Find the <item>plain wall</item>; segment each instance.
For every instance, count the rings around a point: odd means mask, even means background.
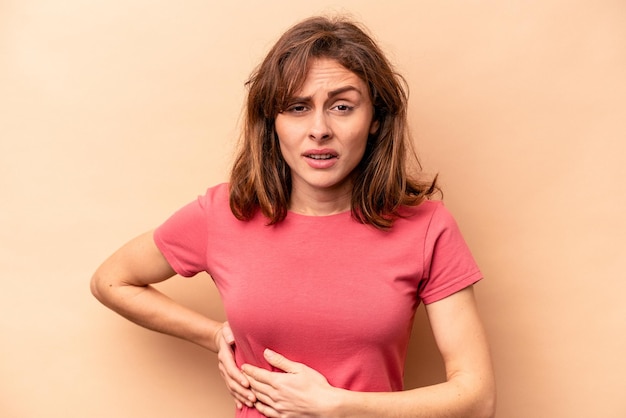
[[[446,199],[487,278],[475,288],[492,346],[499,391],[498,418],[625,417],[626,333],[625,273],[626,211],[626,4],[623,0],[463,1],[324,1],[296,3],[275,0],[218,2],[1,0],[0,5],[0,272],[0,416],[9,418],[70,417],[232,417],[233,405],[217,372],[215,355],[190,344],[141,329],[104,308],[89,294],[89,277],[102,260],[129,238],[153,227],[211,185],[226,180],[236,141],[246,78],[281,32],[300,19],[321,12],[348,12],[368,26],[411,87],[410,121],[425,170],[439,175]],[[420,307],[407,367],[408,388],[441,380],[441,363]],[[174,298],[218,319],[223,317],[220,301],[208,275],[188,279],[176,278],[160,287]]]

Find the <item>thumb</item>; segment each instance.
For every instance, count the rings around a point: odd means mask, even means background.
[[[269,364],[275,367],[288,373],[295,373],[299,370],[298,365],[300,364],[289,360],[283,356],[269,349],[264,349],[264,355],[265,359],[269,362]]]
[[[232,345],[235,341],[234,336],[228,322],[225,322],[222,329],[222,335],[225,341],[230,345]]]

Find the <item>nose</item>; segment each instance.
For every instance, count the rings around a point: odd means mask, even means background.
[[[332,131],[327,119],[327,116],[325,112],[320,110],[313,113],[310,127],[309,132],[309,138],[315,141],[326,141],[332,137]]]

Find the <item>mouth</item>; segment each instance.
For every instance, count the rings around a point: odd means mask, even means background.
[[[333,154],[306,154],[304,155],[307,159],[308,158],[316,160],[328,160],[333,158],[337,158],[337,156]]]
[[[303,152],[302,156],[308,159],[319,161],[338,159],[338,155],[336,151],[330,148],[324,149],[310,149],[304,152]]]
[[[329,169],[335,165],[339,159],[339,155],[335,150],[328,148],[324,149],[311,149],[304,152],[302,156],[308,165],[314,169],[323,169],[321,170]]]

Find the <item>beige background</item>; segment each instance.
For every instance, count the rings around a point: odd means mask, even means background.
[[[237,130],[246,77],[278,35],[295,21],[318,12],[348,11],[368,25],[411,86],[411,122],[426,171],[439,172],[447,204],[455,214],[487,278],[476,290],[492,344],[499,389],[499,418],[625,417],[626,359],[625,249],[626,169],[626,4],[623,0],[389,1],[318,1],[305,4],[274,0],[214,2],[209,1],[97,0],[0,0],[0,270],[3,276],[0,294],[0,417],[228,417],[233,409],[216,371],[215,356],[185,342],[145,331],[115,316],[95,301],[87,290],[90,275],[103,258],[129,238],[160,223],[169,214],[211,185],[226,179]],[[420,308],[407,370],[409,388],[441,379],[441,365]],[[161,286],[174,297],[212,316],[223,318],[217,295],[208,276],[178,279]]]

